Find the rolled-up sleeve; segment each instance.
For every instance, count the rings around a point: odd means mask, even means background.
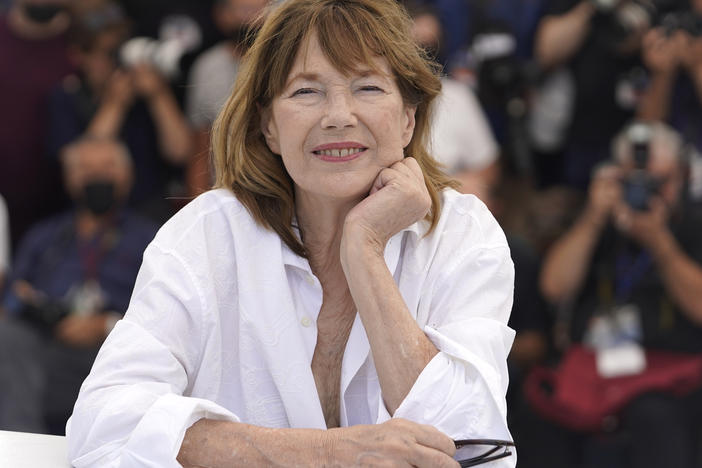
[[[455,439],[485,438],[512,440],[506,421],[507,410],[505,398],[509,379],[506,361],[514,338],[514,331],[507,326],[513,298],[514,270],[505,238],[500,232],[495,235],[497,242],[471,246],[466,253],[457,248],[440,270],[431,286],[430,300],[425,316],[420,321],[426,334],[439,351],[424,369],[394,415],[434,426]],[[513,456],[493,463],[497,467],[514,467],[517,458]]]
[[[202,418],[238,421],[237,415],[210,401],[187,396],[192,386],[190,376],[198,371],[202,343],[207,339],[207,321],[202,317],[203,297],[196,287],[189,269],[175,254],[163,251],[153,244],[146,251],[127,315],[115,327],[104,344],[88,377],[85,381],[66,429],[70,462],[76,467],[117,466],[163,467],[180,466],[176,460],[185,432],[193,423]]]

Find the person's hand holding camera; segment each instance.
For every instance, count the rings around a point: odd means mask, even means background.
[[[123,70],[117,69],[112,74],[106,86],[104,97],[104,101],[106,104],[125,109],[129,108],[134,99],[134,86],[131,78],[129,74]]]
[[[601,227],[606,223],[613,211],[615,206],[621,202],[622,196],[622,190],[620,182],[621,174],[620,168],[614,165],[607,165],[599,168],[595,173],[589,188],[588,199],[585,214],[588,220]]]
[[[664,200],[659,195],[652,195],[648,204],[648,210],[642,211],[633,209],[623,199],[614,207],[614,222],[615,226],[620,232],[634,241],[647,250],[652,251],[659,245],[661,245],[663,239],[671,234],[668,228],[668,222],[670,211]]]
[[[148,100],[157,96],[166,91],[168,86],[163,78],[157,70],[151,65],[147,63],[140,63],[133,66],[130,70],[134,85],[135,90],[139,95]]]

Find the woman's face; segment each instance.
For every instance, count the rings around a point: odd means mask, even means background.
[[[374,72],[364,65],[347,77],[335,68],[324,55],[314,34],[309,41],[301,47],[282,93],[276,97],[262,119],[262,130],[271,151],[281,156],[286,169],[293,180],[298,195],[338,199],[358,199],[367,195],[374,180],[380,171],[403,158],[403,148],[409,144],[414,130],[414,108],[406,106],[385,59],[378,58],[376,63],[381,73]]]

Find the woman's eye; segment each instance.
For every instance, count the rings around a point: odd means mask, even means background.
[[[292,93],[292,96],[304,95],[311,94],[315,93],[315,90],[310,88],[302,88],[297,90]]]
[[[362,91],[371,91],[380,92],[384,91],[379,87],[374,85],[366,85],[359,88]]]

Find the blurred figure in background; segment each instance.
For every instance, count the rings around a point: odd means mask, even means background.
[[[571,120],[566,136],[560,181],[585,191],[588,186],[592,169],[600,162],[608,159],[611,139],[624,124],[633,117],[637,103],[636,97],[642,85],[641,76],[642,71],[639,54],[641,37],[653,22],[650,12],[634,0],[547,0],[545,14],[538,27],[535,39],[535,56],[540,66],[547,71],[565,67],[572,77],[574,88],[574,101],[571,115],[566,118]]]
[[[155,234],[156,226],[130,212],[125,206],[133,180],[133,165],[125,145],[109,139],[83,139],[65,148],[62,159],[65,186],[74,203],[74,210],[49,218],[31,229],[20,244],[2,303],[4,315],[0,323],[0,429],[62,434],[82,382],[89,372],[100,345],[115,323],[126,310],[144,250]]]
[[[444,75],[441,80],[442,90],[436,102],[432,118],[431,147],[433,157],[443,164],[447,172],[461,183],[460,190],[464,193],[473,193],[487,203],[490,191],[496,182],[499,169],[497,168],[498,148],[479,102],[467,85]],[[441,49],[443,33],[436,11],[429,6],[407,3],[406,7],[413,19],[413,34],[418,44],[434,59],[438,57]]]
[[[129,24],[120,7],[109,1],[101,1],[77,12],[70,33],[70,53],[79,73],[68,78],[52,93],[50,104],[49,148],[53,155],[58,155],[66,144],[85,134],[98,138],[120,138],[125,142],[133,158],[135,179],[129,204],[161,223],[171,216],[176,208],[167,200],[168,196],[182,195],[177,188],[178,181],[183,179],[178,169],[184,165],[191,152],[192,138],[189,127],[166,79],[159,73],[154,64],[145,61],[127,65],[120,63],[120,47],[129,36]]]
[[[14,0],[9,10],[0,15],[0,100],[2,107],[0,114],[0,189],[7,202],[11,222],[12,242],[16,243],[24,232],[33,222],[59,209],[61,205],[59,168],[46,157],[46,107],[49,91],[72,70],[66,51],[66,33],[70,24],[70,17],[67,11],[69,0]]]
[[[636,346],[643,350],[662,350],[702,354],[702,245],[698,234],[702,231],[702,217],[685,204],[686,166],[679,134],[663,123],[632,125],[618,135],[613,145],[614,163],[599,167],[592,181],[586,206],[572,227],[547,253],[539,281],[544,296],[555,305],[570,305],[570,340],[587,345],[600,353],[623,344]],[[622,424],[631,436],[632,447],[628,454],[632,467],[641,468],[666,466],[684,468],[695,466],[702,409],[702,392],[698,390],[685,398],[662,393],[644,393],[629,402],[622,415]]]
[[[642,55],[649,74],[648,84],[640,103],[638,114],[640,119],[667,121],[682,134],[686,141],[695,145],[698,151],[702,152],[702,84],[702,0],[689,0],[689,4],[678,10],[663,17],[661,25],[648,32],[644,38]]]
[[[212,174],[209,155],[209,133],[214,121],[229,95],[239,69],[240,62],[246,50],[247,33],[253,34],[252,24],[261,14],[268,0],[216,0],[212,12],[216,27],[227,39],[207,50],[194,61],[190,74],[186,94],[186,112],[189,120],[196,133],[194,157],[188,170],[188,185],[192,196],[210,188],[212,184]]]

